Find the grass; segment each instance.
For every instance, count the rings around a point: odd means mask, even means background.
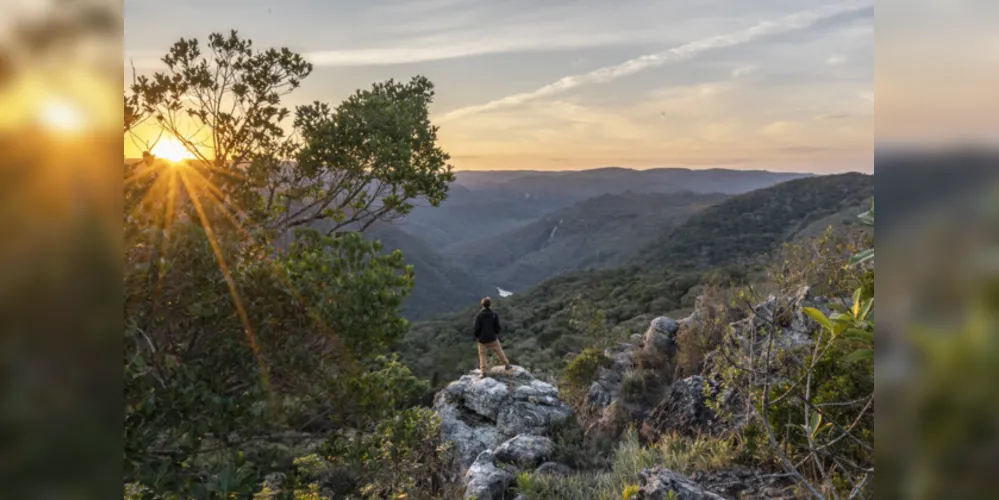
[[[652,446],[643,446],[640,442],[636,431],[631,427],[624,433],[614,453],[607,470],[587,472],[566,476],[540,476],[530,473],[521,473],[517,479],[518,492],[524,494],[528,499],[563,498],[591,498],[597,500],[613,500],[631,498],[636,494],[640,472],[645,468],[663,467],[685,475],[695,471],[713,471],[733,465],[739,455],[739,449],[734,440],[703,436],[688,438],[678,435],[668,435]]]

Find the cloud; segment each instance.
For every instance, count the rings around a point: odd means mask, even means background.
[[[840,54],[836,54],[829,57],[826,61],[827,64],[831,66],[836,66],[841,65],[847,61],[847,56]]]
[[[442,121],[449,120],[506,107],[519,105],[529,101],[558,94],[583,85],[605,83],[651,68],[661,66],[667,63],[689,60],[706,51],[745,44],[770,36],[805,29],[821,21],[841,15],[870,9],[873,5],[873,0],[856,0],[799,12],[771,21],[762,22],[741,31],[711,37],[687,43],[662,52],[649,54],[631,59],[616,65],[608,66],[586,73],[568,76],[532,91],[515,94],[482,104],[457,109],[444,115]]]
[[[798,131],[800,127],[798,123],[789,121],[778,121],[769,124],[761,128],[760,132],[765,135],[773,137],[784,137],[793,134]]]
[[[795,154],[808,154],[822,152],[834,151],[837,149],[833,148],[812,146],[794,146],[790,147],[786,147],[780,149],[783,152]]]
[[[739,78],[756,72],[759,69],[755,66],[748,65],[736,67],[731,73],[732,78]]]
[[[832,113],[830,114],[819,115],[814,118],[816,120],[824,120],[843,119],[852,117],[852,115],[848,113]]]

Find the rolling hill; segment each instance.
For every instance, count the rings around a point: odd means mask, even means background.
[[[508,354],[515,363],[542,368],[557,368],[566,354],[586,344],[570,322],[573,313],[601,311],[610,333],[620,335],[641,331],[652,317],[691,306],[702,285],[712,279],[738,282],[748,280],[783,243],[801,238],[824,220],[856,227],[856,218],[841,219],[838,215],[868,210],[874,187],[873,176],[851,173],[794,180],[731,198],[700,211],[653,243],[640,249],[627,265],[615,269],[575,272],[544,281],[527,292],[498,300],[495,307],[504,319]],[[414,371],[433,380],[447,380],[475,365],[470,328],[474,307],[415,324],[398,349]]]
[[[486,280],[508,290],[521,291],[552,276],[585,269],[614,267],[627,262],[643,247],[655,241],[657,237],[683,222],[693,214],[724,199],[725,194],[669,193],[628,193],[621,194],[604,194],[542,217],[530,223],[494,236],[454,246],[447,250],[447,255]]]
[[[420,206],[396,224],[411,234],[418,235],[434,248],[443,251],[452,246],[492,237],[532,222],[545,215],[568,207],[588,199],[608,194],[638,193],[674,193],[679,192],[739,194],[793,179],[807,177],[811,174],[715,169],[696,170],[675,168],[667,169],[635,170],[614,167],[580,171],[541,172],[537,171],[460,171],[451,185],[449,196],[438,207]]]
[[[422,240],[391,224],[384,223],[372,225],[365,233],[366,239],[377,239],[382,243],[387,253],[397,249],[402,250],[407,264],[413,265],[415,285],[410,295],[404,303],[403,314],[408,320],[415,321],[469,304],[476,304],[484,295],[496,293],[496,288],[440,255]]]

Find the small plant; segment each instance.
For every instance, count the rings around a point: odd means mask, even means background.
[[[587,348],[571,360],[563,371],[561,388],[563,396],[573,404],[581,404],[590,384],[596,380],[599,367],[609,367],[611,362],[604,354],[602,350],[595,348]]]
[[[645,397],[647,389],[645,379],[641,371],[635,370],[629,370],[623,375],[621,385],[621,396],[624,401],[634,403],[642,401]]]
[[[704,471],[720,470],[731,465],[739,458],[739,448],[733,439],[707,436],[701,435],[690,438],[673,433],[662,437],[655,447],[658,454],[657,459],[662,466],[668,469],[681,472]]]
[[[636,484],[630,484],[625,486],[622,492],[622,497],[621,495],[622,500],[630,500],[636,496],[640,491],[640,487]]]

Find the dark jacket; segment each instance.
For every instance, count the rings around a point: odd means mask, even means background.
[[[490,309],[483,308],[476,317],[474,325],[474,334],[479,343],[487,344],[497,340],[501,329],[499,318],[497,314]]]

